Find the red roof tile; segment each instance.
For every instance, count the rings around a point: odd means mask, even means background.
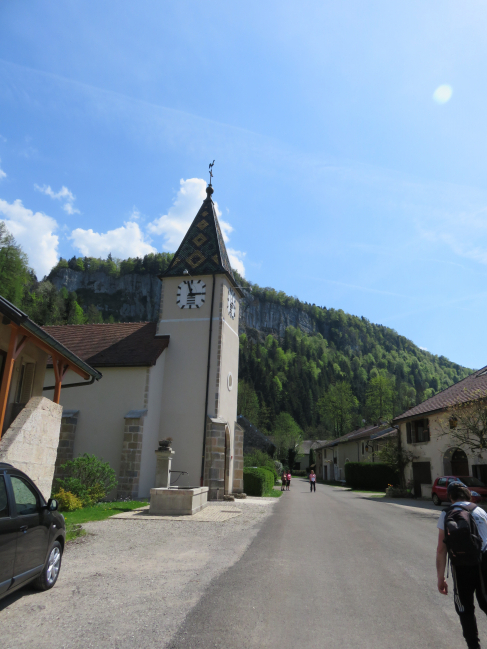
[[[155,364],[159,356],[169,344],[169,336],[156,336],[157,323],[151,322],[131,323],[96,324],[76,325],[48,326],[42,327],[47,333],[71,350],[83,360],[96,367],[137,366],[151,366]],[[53,364],[49,358],[48,363]]]
[[[478,399],[480,397],[485,397],[487,393],[487,366],[438,393],[420,404],[408,410],[394,419],[394,421],[402,420],[416,416],[446,409],[450,406]]]

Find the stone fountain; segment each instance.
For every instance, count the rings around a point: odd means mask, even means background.
[[[171,447],[171,438],[159,442],[159,447],[156,451],[156,486],[150,490],[150,515],[162,515],[166,516],[193,515],[208,505],[208,487],[179,487],[170,485],[171,465],[175,453]]]

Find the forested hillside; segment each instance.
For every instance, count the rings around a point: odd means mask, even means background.
[[[324,438],[340,435],[363,423],[390,418],[465,377],[471,370],[420,349],[408,339],[387,327],[370,323],[366,318],[350,315],[342,311],[306,303],[270,288],[262,288],[243,279],[236,273],[239,285],[247,287],[241,305],[240,330],[239,412],[268,433],[277,433],[280,426],[294,427],[296,422],[305,437]],[[161,283],[155,277],[166,269],[172,258],[171,254],[161,253],[128,260],[84,258],[61,259],[46,279],[39,282],[29,267],[26,256],[0,221],[0,293],[25,311],[39,324],[75,324],[150,319],[156,318]]]

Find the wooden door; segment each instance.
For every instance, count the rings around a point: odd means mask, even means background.
[[[432,484],[430,462],[413,462],[412,466],[413,466],[414,493],[416,497],[421,497],[421,484]]]

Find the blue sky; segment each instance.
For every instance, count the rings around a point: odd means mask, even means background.
[[[202,199],[209,162],[215,158],[214,189],[233,262],[252,282],[282,290],[309,302],[346,311],[392,327],[421,346],[470,367],[485,366],[484,321],[487,317],[487,131],[486,127],[487,9],[484,2],[380,0],[227,2],[68,0],[62,2],[1,0],[0,15],[0,214],[28,254],[39,277],[62,255],[135,256],[153,250],[174,250]]]

